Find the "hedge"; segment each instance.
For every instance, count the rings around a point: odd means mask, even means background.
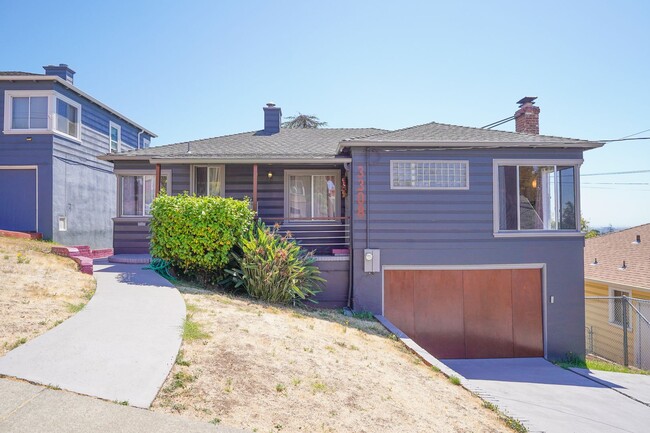
[[[154,199],[151,212],[152,216],[150,226],[152,235],[150,249],[152,256],[168,261],[174,267],[186,273],[209,273],[218,272],[229,262],[231,249],[239,244],[244,234],[250,229],[254,214],[247,199],[243,200],[210,196],[202,197],[190,196],[186,194],[173,196],[162,194]]]

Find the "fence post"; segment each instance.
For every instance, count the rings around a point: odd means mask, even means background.
[[[623,317],[623,334],[624,364],[625,368],[629,366],[628,351],[628,303],[629,301],[627,295],[622,297],[623,300],[622,305],[623,309],[622,313]]]

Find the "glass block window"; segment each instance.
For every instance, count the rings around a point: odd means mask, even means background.
[[[443,189],[456,190],[469,189],[469,161],[443,161],[435,160],[405,161],[393,160],[391,163],[391,189]]]

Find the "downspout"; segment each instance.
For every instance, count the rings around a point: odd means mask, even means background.
[[[141,138],[141,134],[145,131],[143,130],[142,130],[138,132],[137,138],[136,149],[140,149]]]
[[[348,190],[346,199],[348,203],[346,203],[346,211],[349,212],[349,265],[348,280],[348,285],[347,308],[352,311],[353,281],[354,262],[353,259],[354,254],[353,241],[353,223],[354,215],[353,208],[352,191],[354,190],[353,185],[353,180],[351,177],[351,172],[350,168],[353,167],[352,163],[344,163],[345,171],[345,175],[347,178],[347,184]]]

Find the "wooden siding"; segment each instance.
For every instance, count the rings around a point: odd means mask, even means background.
[[[588,341],[590,332],[594,354],[623,365],[623,327],[610,321],[610,299],[587,299],[585,303],[585,325]],[[590,297],[610,297],[610,287],[614,289],[628,291],[632,298],[650,300],[650,295],[647,291],[621,288],[614,285],[610,286],[606,284],[591,282],[585,282],[585,296]],[[637,327],[637,314],[630,308],[630,326],[628,330],[628,360],[631,365],[636,365],[636,345],[635,331]]]

